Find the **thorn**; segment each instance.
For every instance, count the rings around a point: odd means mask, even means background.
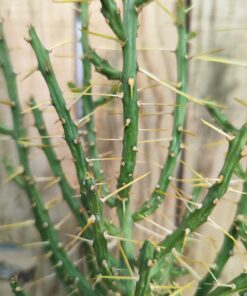
[[[130,86],[130,90],[131,100],[133,97],[133,92],[134,88],[135,80],[134,78],[129,78],[128,80],[129,88]]]
[[[104,203],[111,197],[115,195],[120,192],[126,188],[127,188],[133,184],[144,178],[150,174],[150,171],[148,171],[148,172],[135,179],[121,187],[116,190],[103,198],[101,198],[101,201]]]
[[[228,141],[232,141],[235,137],[234,135],[228,134],[223,131],[212,124],[210,124],[210,123],[206,121],[201,118],[201,121],[206,125],[213,129],[219,133],[225,136]]]

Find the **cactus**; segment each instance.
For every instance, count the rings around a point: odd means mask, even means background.
[[[176,11],[175,22],[177,29],[178,40],[176,52],[177,70],[177,82],[174,86],[160,80],[153,75],[138,67],[138,59],[136,43],[138,30],[138,18],[141,11],[147,7],[150,1],[144,0],[124,0],[122,13],[113,0],[101,0],[101,12],[122,48],[122,70],[115,69],[108,60],[103,59],[90,45],[89,30],[89,2],[84,1],[80,4],[82,29],[81,45],[83,50],[82,64],[83,72],[82,86],[77,86],[72,81],[68,84],[72,92],[78,93],[82,102],[82,110],[83,118],[75,122],[70,113],[72,107],[67,104],[57,80],[49,55],[33,26],[29,27],[27,40],[33,51],[38,63],[38,68],[49,90],[51,101],[62,127],[65,141],[73,160],[81,199],[76,199],[76,191],[69,182],[54,148],[41,110],[33,97],[28,100],[34,123],[42,142],[41,147],[48,161],[52,173],[56,179],[63,198],[81,230],[74,240],[82,240],[82,249],[86,258],[86,270],[79,270],[70,257],[67,248],[59,240],[58,232],[49,215],[48,208],[42,200],[42,194],[37,185],[30,165],[28,140],[28,132],[24,125],[22,109],[18,93],[16,77],[11,64],[2,22],[0,22],[0,64],[7,87],[13,123],[13,129],[0,122],[0,134],[12,138],[15,142],[20,170],[17,175],[15,167],[6,155],[3,160],[7,175],[25,192],[30,202],[36,227],[42,240],[45,244],[44,249],[57,276],[67,290],[68,295],[181,295],[182,288],[172,284],[179,281],[185,270],[176,264],[182,257],[185,251],[184,246],[189,247],[188,241],[199,227],[210,220],[210,215],[229,188],[233,174],[237,175],[243,182],[242,196],[230,229],[224,232],[225,237],[220,249],[216,254],[214,263],[205,276],[199,280],[195,295],[230,295],[247,291],[247,280],[245,271],[226,284],[221,284],[219,279],[238,238],[247,249],[246,223],[247,213],[246,193],[247,189],[247,173],[243,168],[242,160],[246,155],[245,149],[247,142],[247,123],[240,128],[235,127],[222,112],[217,103],[207,100],[199,100],[188,94],[188,70],[189,64],[188,53],[189,29],[187,25],[188,8],[185,0],[175,0]],[[208,125],[224,134],[228,142],[228,148],[223,165],[215,182],[210,186],[201,203],[197,202],[202,196],[202,187],[195,180],[195,187],[192,193],[191,206],[187,208],[178,227],[158,243],[149,238],[140,243],[134,240],[133,225],[142,219],[146,219],[160,207],[164,200],[171,182],[171,177],[178,166],[185,132],[186,106],[189,100],[202,105],[207,110],[217,126]],[[140,71],[176,93],[176,104],[174,109],[172,133],[167,156],[157,183],[149,199],[134,212],[131,206],[131,195],[132,185],[147,175],[135,177],[135,170],[138,150],[138,130],[139,116],[138,83],[137,78]],[[112,101],[112,95],[121,96],[123,112],[122,124],[123,128],[122,152],[116,190],[112,192],[108,186],[106,177],[101,165],[94,122],[94,112],[99,107]],[[100,74],[116,83],[112,88],[112,94],[102,96],[96,100],[92,94],[92,67]],[[26,295],[15,277],[10,283],[14,295]],[[104,211],[108,205],[110,211],[116,211],[119,225],[114,225]],[[118,239],[119,254],[112,251],[108,243],[109,236]],[[164,292],[156,292],[156,288],[164,289]],[[102,184],[101,189],[97,187],[98,182]],[[91,164],[89,158],[94,159]],[[140,247],[139,253],[136,244]]]

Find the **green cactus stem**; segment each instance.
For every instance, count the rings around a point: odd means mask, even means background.
[[[94,116],[92,115],[88,117],[88,115],[92,114],[95,108],[93,100],[92,95],[86,94],[81,96],[83,107],[83,117],[87,117],[85,127],[83,131],[84,137],[86,140],[88,152],[90,158],[94,159],[94,161],[90,163],[92,165],[92,169],[95,179],[102,184],[100,187],[100,195],[105,196],[109,194],[109,190],[107,185],[105,176],[102,169],[99,158],[100,158],[96,144],[96,135],[94,121]],[[87,32],[89,19],[89,6],[88,2],[83,2],[81,5],[81,14],[82,32],[81,43],[83,52],[87,53],[90,49],[89,41],[89,37]],[[90,88],[92,75],[91,64],[88,59],[83,59],[82,63],[83,69],[83,92],[87,92],[86,90]],[[115,199],[112,198],[107,201],[110,206],[115,206]]]
[[[158,208],[163,201],[166,196],[159,193],[161,191],[166,192],[170,182],[169,178],[172,174],[175,167],[181,150],[181,146],[183,135],[183,128],[185,119],[186,109],[185,110],[187,99],[183,95],[177,94],[176,101],[176,107],[174,111],[173,122],[172,140],[170,144],[167,158],[163,168],[158,182],[155,189],[152,194],[151,198],[142,205],[133,215],[133,220],[138,221],[151,214]],[[176,4],[177,14],[178,45],[176,50],[177,64],[177,74],[181,92],[186,93],[187,91],[188,62],[187,59],[187,41],[186,18],[186,14],[185,10],[186,8],[185,1],[182,0],[178,0]]]
[[[144,6],[153,1],[154,0],[136,0],[135,3],[136,8],[140,8]]]
[[[13,134],[13,130],[9,128],[4,126],[4,125],[0,123],[0,134],[12,136]]]
[[[140,262],[139,264],[140,278],[136,286],[135,295],[138,296],[143,296],[143,295],[147,296],[152,295],[151,292],[149,285],[146,285],[146,283],[151,281],[151,275],[149,271],[149,269],[153,267],[154,263],[153,259],[155,248],[153,244],[148,241],[145,241],[141,249],[140,254]]]
[[[125,41],[125,34],[121,18],[120,11],[117,7],[117,6],[114,0],[100,0],[102,7],[101,6],[101,11],[106,20],[106,21],[112,30],[120,40],[121,41],[124,43]]]
[[[234,279],[225,285],[219,287],[215,289],[211,292],[206,295],[211,296],[225,296],[236,295],[240,295],[244,296],[246,294],[243,292],[247,292],[247,273],[242,273]],[[202,295],[204,294],[199,294]]]
[[[100,57],[95,51],[96,50],[91,49],[90,46],[88,46],[84,49],[86,49],[85,53],[83,56],[83,60],[89,60],[94,66],[96,71],[101,74],[107,77],[108,79],[113,80],[121,80],[122,76],[122,73],[111,66],[109,62],[106,60]]]
[[[34,179],[31,172],[29,164],[27,148],[21,144],[19,140],[25,137],[25,131],[22,120],[22,112],[16,85],[16,76],[13,71],[3,33],[3,25],[1,21],[0,26],[0,64],[2,68],[10,99],[13,103],[11,108],[13,120],[14,133],[13,138],[15,139],[20,163],[23,168],[23,179],[25,183],[25,191],[32,206],[36,227],[43,241],[48,241],[49,243],[46,248],[50,255],[49,257],[53,267],[66,288],[70,292],[77,288],[80,294],[87,295],[96,295],[91,286],[73,264],[67,255],[58,239],[57,233],[51,221],[47,210],[45,209]]]
[[[214,119],[216,122],[224,131],[229,132],[234,134],[235,133],[237,129],[231,124],[224,113],[219,109],[209,104],[210,105],[206,105],[206,107],[209,113]]]
[[[21,175],[15,175],[16,172],[16,168],[12,165],[12,163],[10,159],[6,157],[3,158],[3,163],[8,176],[12,178],[13,174],[14,175],[16,176],[13,179],[20,188],[25,189],[25,183]]]
[[[241,157],[241,153],[246,145],[247,139],[247,124],[245,124],[236,134],[234,139],[230,143],[229,141],[229,146],[225,161],[221,170],[219,174],[219,181],[217,182],[209,189],[207,194],[201,207],[195,210],[187,216],[176,230],[171,234],[166,237],[163,241],[159,243],[159,247],[156,252],[154,258],[157,259],[157,263],[149,271],[153,277],[159,271],[160,267],[163,263],[164,259],[171,251],[175,247],[179,244],[184,240],[185,236],[194,231],[201,225],[207,221],[208,217],[216,205],[218,200],[224,195],[228,188],[236,164],[240,161]],[[150,285],[150,282],[146,282],[146,285]],[[141,284],[137,283],[140,287],[143,283]]]
[[[213,266],[205,276],[200,282],[197,289],[195,296],[205,295],[212,289],[212,285],[215,283],[215,279],[219,278],[224,267],[227,262],[231,256],[231,253],[235,245],[234,239],[236,241],[238,237],[242,235],[241,239],[243,240],[246,250],[247,248],[247,235],[245,231],[247,230],[247,208],[246,195],[243,193],[240,202],[239,202],[233,223],[228,231],[228,235],[225,235],[223,243],[221,247],[216,256],[216,258],[212,266]],[[243,192],[247,192],[247,180],[243,185]]]
[[[98,264],[103,274],[107,275],[111,275],[112,273],[110,265],[106,239],[104,235],[105,229],[102,212],[103,206],[98,196],[96,189],[95,181],[88,172],[88,164],[81,143],[77,128],[70,115],[69,111],[66,107],[64,97],[56,79],[54,71],[51,64],[48,52],[41,43],[36,33],[35,29],[31,26],[29,29],[30,43],[35,53],[38,63],[38,67],[44,78],[48,87],[53,105],[59,117],[63,127],[65,139],[71,152],[75,165],[78,180],[80,187],[81,201],[87,212],[88,216],[94,220],[92,227],[94,241],[93,242],[93,246]]]
[[[222,130],[230,135],[235,133],[237,130],[237,128],[231,124],[225,114],[219,109],[209,104],[210,105],[206,105],[206,107],[208,111],[219,127],[223,129]],[[235,174],[242,179],[246,179],[246,174],[243,169],[240,163],[238,163],[235,169]]]
[[[29,104],[32,109],[33,117],[34,117],[35,125],[39,133],[43,145],[42,149],[47,157],[51,169],[54,175],[59,178],[59,186],[61,189],[64,199],[75,216],[80,226],[83,227],[87,222],[87,220],[81,212],[81,208],[80,203],[77,199],[73,198],[75,192],[69,183],[65,175],[60,161],[58,158],[54,149],[46,127],[43,117],[42,111],[38,107],[33,97],[31,97],[29,103]]]
[[[122,48],[123,58],[123,75],[122,79],[123,97],[123,123],[124,127],[123,144],[120,171],[117,187],[119,188],[133,181],[135,165],[136,163],[136,156],[138,149],[137,145],[138,129],[138,120],[137,87],[137,63],[136,48],[137,26],[137,21],[138,15],[135,6],[134,0],[126,0],[124,3],[124,9],[123,24],[126,37],[126,42]],[[117,201],[117,210],[121,229],[124,237],[128,238],[132,238],[132,230],[133,226],[130,209],[129,193],[131,189],[131,185],[117,194],[119,197]],[[122,245],[127,257],[130,262],[133,260],[133,245],[129,243],[123,242]],[[128,285],[126,284],[127,289],[126,293],[130,293],[130,291],[133,287],[133,282],[129,282]]]
[[[17,276],[15,276],[11,278],[10,283],[11,288],[14,295],[17,296],[27,296],[27,295],[24,291],[19,282]]]

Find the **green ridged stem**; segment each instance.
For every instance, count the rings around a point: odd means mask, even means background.
[[[172,249],[180,244],[188,233],[194,231],[205,222],[215,206],[218,200],[224,195],[228,188],[236,164],[240,161],[241,157],[241,153],[246,145],[247,139],[247,123],[237,132],[235,139],[229,142],[229,146],[225,161],[219,175],[221,182],[217,182],[209,189],[207,194],[201,207],[197,209],[188,215],[174,232],[166,237],[163,241],[159,243],[159,248],[155,254],[154,258],[157,259],[157,263],[153,268],[149,270],[150,273],[153,277],[160,270],[160,266],[162,266],[165,257],[170,253]]]
[[[11,288],[14,295],[17,296],[27,296],[27,295],[24,291],[19,282],[17,276],[15,276],[11,278],[10,283]]]
[[[89,47],[88,47],[84,55],[83,56],[83,60],[89,60],[94,66],[96,71],[101,74],[107,77],[108,79],[113,80],[121,80],[122,76],[122,73],[111,66],[109,62],[105,59],[101,58],[95,51]],[[84,32],[83,32],[84,34],[86,33]]]
[[[237,128],[232,125],[229,121],[225,114],[219,109],[213,106],[209,105],[205,105],[208,111],[215,121],[224,132],[234,135],[236,133],[237,129]],[[242,179],[246,179],[246,175],[240,163],[238,163],[235,169],[235,174]]]
[[[224,113],[219,109],[213,106],[209,105],[205,105],[209,113],[214,119],[219,126],[226,132],[229,132],[234,134],[237,130],[229,121]]]
[[[60,178],[58,185],[61,189],[63,197],[66,202],[74,215],[79,225],[82,227],[87,223],[87,219],[85,217],[81,212],[81,206],[79,201],[73,197],[75,195],[75,191],[73,189],[70,185],[63,171],[61,163],[55,152],[44,121],[42,111],[38,107],[33,97],[31,97],[29,103],[29,104],[32,109],[35,125],[41,137],[41,141],[43,145],[42,149],[46,156],[50,166],[52,172],[54,176]]]
[[[172,253],[168,255],[165,261],[163,262],[163,266],[164,272],[161,272],[155,276],[155,281],[157,281],[157,277],[159,278],[159,282],[163,284],[166,283],[170,283],[176,281],[176,278],[180,276],[184,275],[184,268],[180,266],[177,266],[177,272],[175,273],[172,272],[175,270],[176,265],[176,261],[177,261],[175,257]],[[202,187],[195,187],[193,190],[192,195],[191,202],[194,202],[196,204],[200,196],[202,189]],[[184,218],[187,216],[196,209],[196,206],[192,204],[189,205],[190,211],[187,207],[183,216]],[[180,254],[183,252],[183,242],[180,242],[176,248]],[[189,240],[190,236],[188,236]],[[163,279],[163,281],[160,280]]]
[[[13,134],[13,130],[0,123],[0,134],[12,136]]]
[[[155,189],[152,194],[150,199],[143,204],[133,215],[133,220],[137,222],[138,221],[151,214],[156,210],[165,199],[165,195],[161,195],[159,191],[166,192],[170,182],[169,178],[172,174],[177,163],[178,158],[181,150],[181,146],[183,134],[182,129],[183,129],[186,113],[185,107],[188,100],[183,96],[178,94],[176,97],[176,106],[174,111],[173,120],[173,124],[172,139],[169,147],[168,154],[166,161],[163,168],[158,182]],[[181,85],[180,90],[185,93],[187,92],[188,69],[187,52],[187,40],[185,2],[184,0],[178,0],[176,5],[177,13],[178,46],[176,51],[177,63],[177,71],[178,81]]]
[[[90,163],[95,178],[98,183],[103,183],[100,187],[100,195],[101,197],[105,196],[109,194],[109,190],[107,185],[105,176],[103,172],[99,158],[100,158],[96,144],[96,135],[94,121],[94,116],[92,115],[88,117],[84,126],[83,134],[87,144],[88,152],[90,158],[95,159]],[[88,31],[89,17],[89,6],[88,2],[82,2],[81,7],[81,17],[82,35],[81,39],[82,51],[86,53],[90,50]],[[83,71],[83,80],[82,87],[84,92],[90,87],[92,75],[91,64],[88,59],[83,59],[82,63]],[[82,101],[83,117],[85,117],[94,112],[95,106],[93,100],[92,95],[86,94],[81,97]],[[114,199],[110,198],[108,202],[112,206],[114,206]]]
[[[221,247],[216,256],[213,266],[210,270],[199,283],[195,296],[206,295],[212,288],[212,286],[215,282],[215,278],[218,279],[225,265],[229,259],[232,251],[235,245],[235,244],[232,238],[234,238],[236,241],[242,233],[242,239],[244,243],[246,250],[247,248],[247,232],[246,234],[247,226],[247,204],[246,195],[242,194],[241,200],[239,201],[237,209],[233,223],[228,231],[229,235],[225,235],[223,243]],[[242,192],[247,192],[247,180],[243,185]]]
[[[135,0],[135,5],[137,8],[142,7],[153,1],[154,0]]]
[[[243,292],[247,292],[247,273],[242,273],[234,279],[228,283],[227,282],[227,286],[218,287],[208,294],[206,295],[209,296],[226,296],[239,295],[243,296],[246,294]],[[201,296],[205,294],[200,294]]]
[[[123,99],[123,120],[124,130],[120,172],[117,187],[119,188],[133,180],[136,161],[137,148],[138,126],[138,113],[139,113],[137,101],[137,62],[136,43],[138,19],[138,15],[135,6],[134,0],[126,0],[124,3],[124,7],[123,24],[126,37],[126,42],[122,48],[123,62],[123,75],[122,79]],[[130,186],[118,193],[117,206],[117,210],[120,226],[124,237],[130,239],[132,238],[132,233],[133,225],[130,208],[129,193],[132,187]],[[124,242],[121,243],[130,263],[134,259],[133,244]],[[126,290],[127,296],[133,289],[133,282],[129,281],[126,285]],[[125,266],[124,261],[122,266]]]
[[[6,171],[8,175],[9,176],[13,176],[14,173],[15,175],[16,169],[12,164],[11,160],[9,158],[5,157],[3,159],[3,163]],[[13,179],[20,188],[25,189],[25,183],[22,177],[23,176],[17,175],[19,176],[15,176],[14,179]]]
[[[106,104],[107,104],[113,100],[113,97],[111,96],[104,95],[106,96],[101,96],[96,100],[92,103],[94,103],[94,107],[96,108],[100,106],[102,106]]]
[[[74,215],[77,220],[78,224],[82,227],[87,223],[87,219],[81,211],[80,203],[73,197],[76,193],[69,183],[65,175],[63,170],[59,159],[58,159],[50,139],[43,117],[42,111],[38,107],[33,97],[30,101],[30,105],[32,108],[33,116],[34,114],[35,125],[38,130],[41,137],[42,144],[44,145],[43,150],[46,155],[52,171],[55,176],[60,177],[59,185],[61,189],[64,199],[67,203]],[[107,232],[112,235],[116,235],[119,234],[119,229],[115,226],[111,224],[108,220],[104,219],[104,222],[106,226]],[[92,233],[91,229],[87,229],[87,231],[83,234],[85,238],[92,239]],[[9,168],[9,173],[14,172],[10,167]]]
[[[35,53],[38,63],[38,68],[45,80],[49,90],[52,103],[58,115],[63,127],[65,139],[72,155],[75,165],[78,180],[80,188],[81,199],[82,203],[86,210],[88,215],[93,217],[96,221],[92,224],[93,238],[93,246],[98,264],[102,273],[106,275],[111,275],[112,273],[109,263],[109,257],[107,247],[107,242],[104,235],[105,229],[102,212],[103,206],[99,198],[96,190],[95,181],[88,173],[88,166],[82,146],[80,142],[81,140],[78,133],[78,130],[70,115],[69,111],[66,107],[64,97],[56,79],[54,71],[51,64],[48,52],[41,43],[34,28],[30,27],[29,29],[30,43]]]
[[[54,176],[60,178],[59,183],[58,183],[61,190],[64,201],[65,201],[76,219],[80,227],[82,228],[87,224],[87,219],[81,210],[81,206],[79,201],[73,197],[76,193],[70,185],[65,175],[60,161],[57,156],[50,139],[43,117],[42,111],[38,108],[34,98],[32,97],[30,100],[29,104],[32,109],[33,116],[35,121],[35,125],[41,137],[41,141],[43,145],[42,149],[46,156],[50,166],[52,172]],[[92,258],[94,258],[91,248],[88,243],[82,243],[85,252],[88,266],[89,270],[95,274],[96,270]],[[90,228],[82,235],[86,238],[91,239],[92,237],[92,232]]]
[[[29,164],[27,148],[18,141],[26,136],[23,124],[22,112],[16,85],[16,76],[12,69],[8,51],[4,38],[3,31],[3,26],[0,21],[0,64],[2,68],[10,99],[13,103],[11,108],[13,120],[14,132],[14,138],[16,142],[17,149],[20,163],[23,168],[23,178],[25,182],[25,191],[32,206],[36,227],[43,241],[48,241],[49,243],[46,248],[50,255],[49,257],[52,265],[60,279],[69,292],[77,288],[82,295],[96,295],[96,294],[80,272],[76,268],[67,255],[58,239],[57,233],[50,219],[48,212],[45,208],[30,169]]]
[[[152,266],[154,264],[153,259],[155,248],[153,244],[148,241],[145,241],[140,251],[140,259],[139,268],[140,278],[136,286],[135,295],[136,296],[143,296],[143,295],[147,296],[152,295],[151,292],[149,284],[151,280],[151,275],[149,272],[149,270]]]
[[[121,18],[120,12],[114,0],[100,0],[102,7],[101,6],[101,11],[106,20],[106,21],[112,30],[116,35],[122,42],[125,42],[125,34]]]

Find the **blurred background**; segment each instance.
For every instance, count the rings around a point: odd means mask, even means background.
[[[77,3],[57,3],[71,1],[34,0],[0,0],[0,15],[4,20],[5,33],[14,69],[17,74],[19,92],[25,114],[25,124],[34,147],[30,151],[33,173],[38,182],[44,202],[60,196],[59,188],[47,178],[52,175],[41,149],[37,147],[40,142],[33,124],[33,120],[26,103],[31,95],[34,95],[44,112],[50,134],[54,136],[53,142],[59,155],[63,160],[63,165],[73,186],[77,187],[75,174],[70,154],[61,138],[62,130],[54,111],[49,105],[49,93],[44,81],[39,72],[35,71],[37,63],[31,48],[24,38],[27,34],[28,25],[33,24],[47,49],[52,49],[51,58],[59,83],[66,99],[71,103],[76,97],[68,88],[67,83],[74,80],[80,87],[83,77],[81,67],[80,30],[79,7]],[[143,104],[141,108],[139,140],[140,140],[136,176],[150,171],[150,175],[139,183],[135,184],[132,191],[133,210],[142,204],[150,195],[156,183],[166,156],[168,144],[167,138],[171,136],[172,116],[175,99],[174,93],[155,83],[140,73],[138,77],[139,99]],[[210,0],[204,1],[194,0],[189,15],[189,26],[196,36],[189,44],[189,56],[210,52],[217,56],[242,61],[246,66],[247,56],[247,2],[243,0]],[[12,272],[19,271],[32,295],[63,295],[64,290],[54,278],[51,268],[40,247],[20,247],[20,245],[39,241],[39,237],[34,227],[29,225],[25,227],[0,228],[0,295],[10,295],[7,279]],[[174,53],[178,36],[173,21],[175,0],[155,0],[142,10],[139,20],[140,24],[137,43],[139,66],[162,80],[176,82],[176,59]],[[189,94],[201,99],[210,98],[225,106],[225,111],[230,121],[239,127],[247,120],[246,108],[237,102],[234,98],[246,99],[246,67],[212,62],[191,58],[189,65]],[[216,178],[224,160],[227,144],[223,137],[202,123],[201,118],[213,122],[203,107],[189,102],[187,108],[186,129],[190,131],[185,137],[182,158],[205,177]],[[121,156],[122,116],[121,102],[117,99],[95,113],[99,150],[102,156],[116,158]],[[0,225],[15,223],[32,219],[30,206],[24,193],[13,183],[9,181],[4,168],[0,162]],[[200,228],[201,238],[190,244],[186,256],[194,259],[189,262],[201,277],[206,273],[205,264],[209,266],[223,239],[223,231],[209,223]],[[94,33],[113,36],[100,13],[100,1],[92,0],[90,10],[90,36],[92,45],[100,55],[110,60],[113,65],[121,70],[121,49],[118,42],[94,35]],[[175,228],[183,211],[184,204],[168,197],[162,206],[150,219],[171,230]],[[226,194],[210,217],[226,230],[231,223],[240,194],[231,192]],[[244,258],[235,250],[222,275],[221,282],[228,282],[244,268]],[[150,236],[151,231],[154,238],[159,239],[167,234],[148,222],[143,221],[134,226],[139,240]],[[102,161],[109,186],[114,190],[119,170],[119,159]],[[7,136],[0,136],[0,157],[7,155],[18,166],[14,143]],[[93,81],[93,90],[97,99],[97,93],[108,93],[113,84],[94,72]],[[70,217],[60,230],[61,240],[68,241],[67,233],[77,233],[77,226],[74,220]],[[56,224],[68,213],[68,209],[64,203],[60,203],[49,211]],[[11,127],[12,121],[8,106],[0,105],[0,120]],[[178,164],[174,177],[189,178],[193,175],[188,168]],[[8,96],[2,74],[0,72],[0,99],[7,100]],[[185,192],[184,196],[190,197],[193,184],[185,182],[179,185]],[[75,119],[81,116],[81,105],[76,105],[72,111]],[[106,209],[106,213],[115,221],[115,211]],[[73,259],[82,257],[79,247]],[[194,286],[184,295],[191,295]],[[180,281],[187,282],[190,274]],[[241,186],[236,186],[236,190],[241,190]],[[148,132],[144,129],[157,129]]]

